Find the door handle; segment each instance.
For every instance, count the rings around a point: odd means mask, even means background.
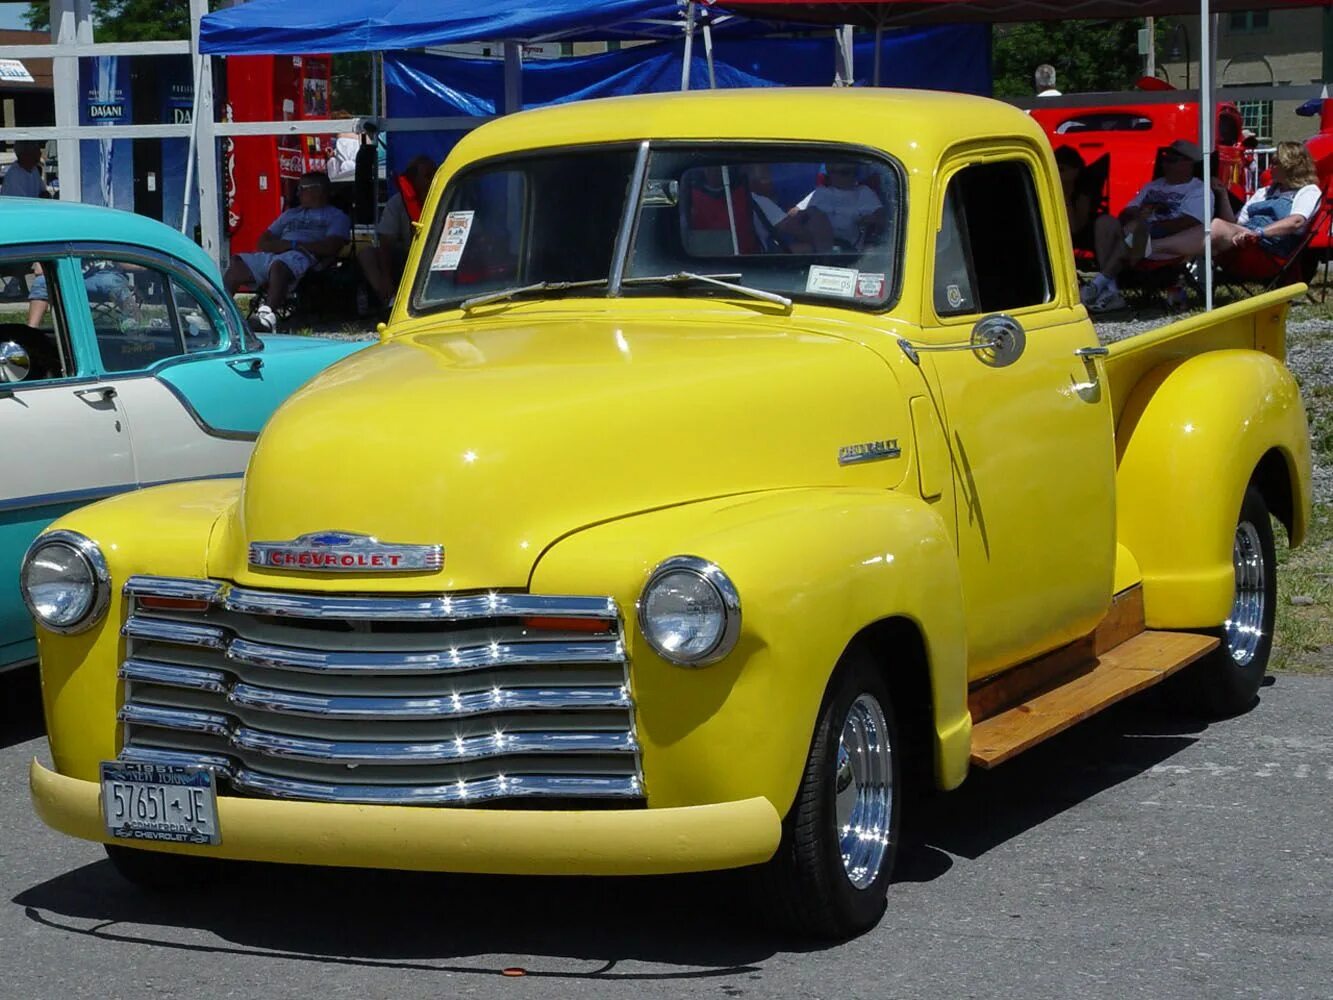
[[[1108,348],[1104,346],[1097,346],[1095,347],[1083,347],[1075,350],[1075,355],[1081,359],[1088,360],[1099,357],[1107,357],[1110,353]]]
[[[226,363],[229,367],[238,372],[249,373],[257,372],[261,370],[264,363],[262,358],[255,357],[228,360]]]
[[[116,397],[117,391],[114,386],[105,385],[74,390],[74,394],[83,400],[97,402],[106,401]]]

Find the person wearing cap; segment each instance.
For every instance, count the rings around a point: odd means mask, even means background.
[[[1190,140],[1177,139],[1163,151],[1160,161],[1161,175],[1148,182],[1120,213],[1117,226],[1107,226],[1098,233],[1097,256],[1101,270],[1081,292],[1082,301],[1092,312],[1102,312],[1125,307],[1117,282],[1118,274],[1145,258],[1166,259],[1197,256],[1203,252],[1205,223],[1203,182],[1193,173],[1204,157],[1199,146]],[[1218,214],[1227,221],[1235,220],[1222,182],[1214,180]]]
[[[1,196],[49,198],[50,194],[46,186],[41,169],[41,162],[42,143],[31,140],[19,140],[14,145],[16,160],[5,173],[0,189]]]

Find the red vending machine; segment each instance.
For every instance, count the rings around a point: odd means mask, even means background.
[[[295,203],[295,183],[304,172],[327,169],[327,161],[333,152],[334,136],[237,136],[224,143],[224,186],[226,198],[226,226],[232,253],[253,251],[261,234],[286,207]],[[328,55],[227,57],[227,118],[230,122],[321,119],[330,117],[331,59]]]

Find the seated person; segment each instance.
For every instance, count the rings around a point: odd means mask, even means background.
[[[1322,198],[1316,167],[1306,146],[1301,142],[1285,141],[1278,144],[1271,168],[1271,184],[1254,192],[1241,209],[1234,223],[1216,219],[1210,231],[1215,255],[1235,248],[1254,245],[1275,256],[1286,257],[1297,248]]]
[[[1160,160],[1161,174],[1143,187],[1120,214],[1116,226],[1107,225],[1098,231],[1097,255],[1100,271],[1080,293],[1084,304],[1092,311],[1101,312],[1125,307],[1117,282],[1118,274],[1145,258],[1164,259],[1196,256],[1203,252],[1204,228],[1204,184],[1193,172],[1204,156],[1196,143],[1181,139],[1173,142],[1163,153]],[[1224,219],[1232,219],[1231,205],[1222,182],[1215,178],[1213,184],[1217,209]]]
[[[426,196],[437,167],[433,159],[424,154],[413,158],[397,178],[398,191],[389,199],[376,227],[377,245],[364,247],[358,254],[357,259],[368,282],[382,304],[390,305],[402,274],[413,235],[412,223],[419,221]]]
[[[1072,242],[1075,248],[1095,251],[1100,245],[1113,245],[1116,237],[1104,235],[1120,229],[1120,222],[1106,213],[1097,214],[1097,202],[1101,194],[1094,193],[1093,186],[1099,188],[1105,181],[1105,172],[1091,176],[1087,165],[1077,150],[1071,146],[1061,146],[1054,151],[1068,218]]]
[[[712,256],[761,253],[762,249],[751,212],[748,180],[744,170],[711,166],[688,171],[685,180],[689,193],[685,208],[685,242],[687,251],[693,255]],[[728,209],[728,191],[731,204]]]
[[[81,263],[88,302],[94,306],[104,303],[109,304],[120,314],[138,319],[140,310],[131,278],[125,273],[132,265],[104,260],[86,259]],[[29,285],[27,326],[40,328],[49,305],[49,296],[46,277],[43,273],[41,264],[34,262],[33,268],[34,277]]]
[[[886,214],[880,197],[869,187],[858,182],[856,163],[848,161],[832,161],[827,166],[827,184],[817,187],[796,206],[796,211],[777,228],[786,235],[811,243],[818,252],[835,248],[855,249],[884,229]]]
[[[261,234],[256,252],[238,254],[232,258],[223,277],[226,291],[233,296],[242,284],[267,285],[266,302],[255,311],[252,321],[259,330],[270,332],[276,328],[277,318],[272,306],[281,306],[304,274],[318,263],[335,258],[350,238],[351,221],[345,213],[329,204],[330,182],[325,172],[309,172],[302,176],[298,183],[299,207],[286,210]]]

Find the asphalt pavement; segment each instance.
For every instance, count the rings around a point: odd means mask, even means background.
[[[726,876],[599,880],[488,878],[242,865],[221,889],[177,897],[147,896],[119,881],[98,847],[45,830],[32,813],[25,784],[28,760],[47,756],[34,673],[0,676],[0,998],[125,997],[634,997],[1115,998],[1333,998],[1333,679],[1282,675],[1263,689],[1261,704],[1244,717],[1206,726],[1178,718],[1152,692],[1092,720],[934,802],[921,820],[921,842],[906,853],[887,914],[875,930],[842,945],[814,947],[755,928],[742,882]]]

